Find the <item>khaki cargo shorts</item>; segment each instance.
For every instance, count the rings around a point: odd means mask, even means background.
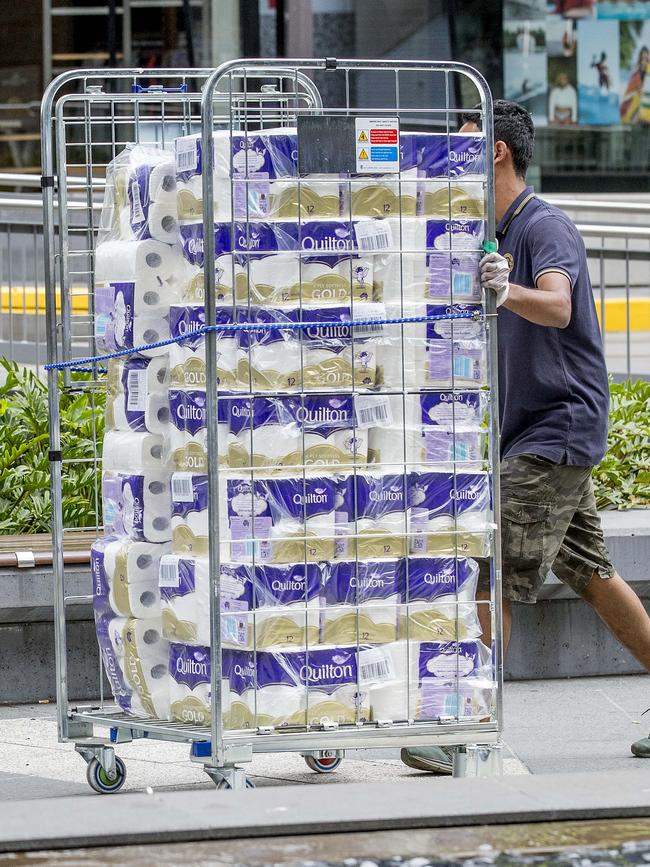
[[[612,577],[615,571],[605,545],[594,494],[590,467],[561,465],[529,454],[505,459],[501,464],[500,474],[501,492],[501,535],[503,596],[509,600],[527,603],[536,602],[538,592],[551,570],[577,594],[582,595],[595,572],[605,579]],[[487,561],[481,561],[480,590],[489,591],[489,571]]]

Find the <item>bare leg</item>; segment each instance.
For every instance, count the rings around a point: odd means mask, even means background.
[[[488,605],[482,604],[477,606],[479,620],[482,630],[482,640],[485,645],[491,647],[491,613]],[[503,615],[503,646],[504,656],[507,651],[511,635],[512,621],[512,613],[511,602],[504,598],[502,607]],[[477,591],[477,598],[479,602],[490,602],[490,594],[483,591]]]
[[[650,619],[637,595],[625,581],[616,573],[609,579],[604,579],[596,572],[582,595],[618,639],[650,673]]]

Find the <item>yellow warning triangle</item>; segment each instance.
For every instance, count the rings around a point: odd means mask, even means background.
[[[359,159],[361,160],[365,160],[369,159],[368,155],[365,149],[361,149],[361,151],[359,155]]]
[[[358,141],[361,142],[366,142],[368,141],[368,137],[365,132],[365,131],[362,130],[359,136]]]

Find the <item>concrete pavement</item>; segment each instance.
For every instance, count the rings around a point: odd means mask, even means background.
[[[634,759],[629,752],[630,743],[649,732],[650,719],[640,714],[650,703],[650,679],[642,676],[564,680],[540,680],[505,684],[504,771],[510,775],[559,772],[650,770],[650,762]],[[53,704],[0,707],[0,800],[33,799],[70,795],[93,795],[85,782],[85,766],[70,744],[57,743]],[[396,750],[350,751],[336,773],[323,776],[309,771],[301,757],[294,754],[257,755],[248,769],[257,786],[308,785],[331,785],[356,782],[402,782],[424,777],[436,784],[437,780],[403,766]],[[189,763],[187,746],[146,740],[118,746],[117,751],[127,764],[126,791],[208,789],[213,786],[199,766]]]

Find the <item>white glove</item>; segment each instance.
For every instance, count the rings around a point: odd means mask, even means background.
[[[481,259],[480,264],[481,284],[484,291],[490,290],[494,292],[496,296],[496,305],[498,309],[507,299],[509,292],[509,266],[507,260],[498,253],[493,252],[486,255]]]

